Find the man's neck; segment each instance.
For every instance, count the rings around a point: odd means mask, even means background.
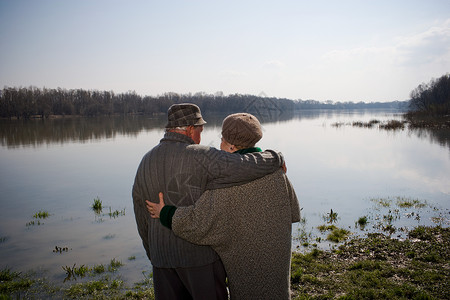
[[[169,129],[165,132],[170,132],[182,134],[186,136],[189,136],[187,130],[175,129]]]

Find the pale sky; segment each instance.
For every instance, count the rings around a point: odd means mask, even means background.
[[[0,87],[26,87],[101,90],[111,90],[117,93],[133,91],[140,95],[156,96],[168,92],[184,94],[202,92],[213,94],[220,91],[226,95],[235,93],[257,95],[263,92],[268,96],[277,98],[364,102],[407,100],[411,91],[419,85],[450,72],[450,0],[336,0],[332,1],[308,0],[257,0],[253,1],[239,0],[174,0],[149,1],[113,0],[0,0]]]

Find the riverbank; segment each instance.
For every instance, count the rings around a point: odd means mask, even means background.
[[[351,239],[333,250],[325,251],[314,248],[308,253],[293,253],[291,275],[291,283],[292,299],[450,299],[450,229],[441,227],[427,227],[419,226],[408,233],[408,238],[403,240],[391,238],[381,233],[370,233],[367,237]],[[141,282],[135,283],[132,287],[126,286],[120,278],[120,263],[113,266],[118,269],[101,272],[96,275],[94,271],[84,279],[69,285],[56,286],[48,283],[45,277],[32,272],[25,274],[17,273],[8,269],[0,271],[0,299],[11,299],[15,298],[34,299],[154,299],[151,274]]]
[[[408,233],[408,238],[404,240],[394,239],[379,233],[368,234],[367,238],[359,238],[350,240],[333,251],[323,251],[315,249],[305,254],[294,254],[292,261],[291,279],[293,295],[293,299],[450,299],[450,232],[449,228],[435,227],[418,227]]]

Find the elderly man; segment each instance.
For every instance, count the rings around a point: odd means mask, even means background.
[[[206,190],[228,187],[249,182],[278,170],[283,163],[281,155],[272,151],[253,153],[242,155],[229,153],[210,147],[199,145],[204,123],[199,107],[193,104],[186,103],[172,105],[169,109],[165,135],[158,145],[148,152],[143,158],[138,168],[132,192],[135,214],[138,230],[148,257],[153,265],[153,276],[156,299],[227,299],[225,280],[226,275],[218,254],[208,246],[195,245],[174,235],[172,231],[161,225],[159,221],[151,218],[147,211],[145,199],[158,199],[158,193],[163,192],[167,197],[166,204],[181,207],[194,204]]]
[[[195,204],[187,207],[164,206],[165,202],[162,193],[159,194],[160,204],[147,202],[150,214],[155,218],[160,218],[162,224],[172,229],[176,235],[199,245],[210,245],[218,254],[223,262],[228,278],[231,299],[273,299],[286,300],[290,298],[291,223],[300,221],[300,212],[298,200],[294,190],[286,175],[282,170],[278,171],[243,185],[227,188],[206,191]],[[241,155],[262,151],[254,145],[263,137],[260,124],[256,117],[247,113],[237,113],[229,116],[223,121],[221,150]]]

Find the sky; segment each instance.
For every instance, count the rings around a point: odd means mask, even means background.
[[[26,87],[98,90],[119,93],[133,91],[142,96],[156,96],[170,92],[183,94],[208,93],[264,95],[279,98],[340,102],[383,102],[409,99],[410,92],[419,85],[450,72],[450,0],[329,0],[272,0],[184,0],[139,1],[132,0],[0,0],[0,87]]]

